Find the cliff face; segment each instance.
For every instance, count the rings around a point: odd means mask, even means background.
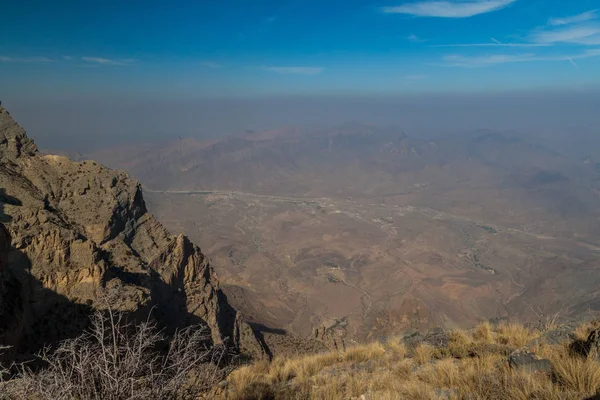
[[[0,261],[4,283],[12,281],[12,292],[0,285],[0,305],[12,300],[11,312],[18,320],[19,332],[4,340],[23,348],[30,348],[75,334],[84,327],[90,310],[112,308],[143,319],[151,311],[165,327],[172,328],[193,323],[207,324],[215,343],[228,339],[243,352],[259,357],[265,353],[252,330],[228,303],[208,261],[198,248],[183,235],[173,236],[146,210],[140,184],[124,173],[107,169],[92,161],[74,162],[65,157],[39,154],[35,145],[4,109],[0,106],[0,202],[2,219],[9,230],[0,232],[0,251],[4,250],[4,257]],[[12,245],[7,254],[9,238]]]

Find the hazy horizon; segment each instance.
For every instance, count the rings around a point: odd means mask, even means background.
[[[68,0],[59,4],[11,2],[2,8],[3,21],[0,31],[0,99],[42,147],[84,151],[123,143],[183,136],[205,138],[252,130],[270,129],[293,125],[312,127],[358,121],[382,125],[394,124],[416,135],[431,135],[467,129],[505,129],[537,134],[556,133],[576,127],[595,130],[600,126],[596,110],[600,104],[600,16],[597,0],[470,0],[422,1],[384,0],[337,2],[259,0],[255,2],[124,2],[111,0],[101,3]]]
[[[580,90],[548,89],[544,90],[513,91],[486,93],[450,93],[398,95],[300,96],[267,96],[239,98],[185,99],[178,100],[154,98],[134,100],[121,97],[103,97],[72,100],[67,98],[45,99],[8,98],[2,103],[37,142],[40,148],[83,152],[130,143],[173,139],[179,137],[192,137],[200,140],[241,133],[250,130],[258,131],[293,126],[309,129],[337,126],[348,122],[368,123],[377,126],[395,126],[414,136],[429,138],[464,130],[487,129],[518,132],[536,136],[564,136],[575,130],[597,132],[600,126],[600,114],[596,111],[600,101],[600,89]]]

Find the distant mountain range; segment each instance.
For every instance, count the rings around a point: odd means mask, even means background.
[[[85,155],[109,166],[126,170],[152,190],[178,190],[182,191],[227,190],[266,194],[314,197],[354,197],[358,198],[386,196],[396,193],[412,193],[429,203],[432,190],[437,195],[467,191],[473,188],[503,190],[503,196],[519,198],[519,204],[564,217],[585,217],[599,216],[596,192],[600,187],[598,161],[592,157],[581,158],[549,141],[526,135],[481,130],[456,134],[431,140],[412,138],[399,130],[379,128],[355,123],[328,130],[301,133],[298,129],[286,129],[233,136],[222,139],[202,142],[187,138],[166,143],[156,143],[113,148]],[[415,187],[429,189],[416,191]]]
[[[327,130],[305,131],[294,128],[255,132],[209,141],[188,139],[113,148],[87,155],[107,165],[126,170],[143,183],[150,210],[172,230],[189,234],[211,257],[232,303],[257,323],[307,335],[315,328],[317,336],[333,330],[349,338],[366,338],[422,326],[470,326],[481,319],[500,318],[536,319],[549,313],[577,314],[587,310],[600,311],[597,264],[600,253],[600,186],[597,150],[580,147],[588,140],[558,141],[518,133],[477,130],[427,139],[413,137],[398,129],[354,123]]]

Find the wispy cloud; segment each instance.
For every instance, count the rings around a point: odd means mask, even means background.
[[[594,20],[599,17],[596,9],[573,16],[558,18],[550,18],[545,26],[534,29],[519,43],[505,43],[492,37],[488,43],[475,43],[434,45],[430,47],[452,47],[463,48],[467,47],[484,48],[526,48],[549,47],[560,43],[574,45],[600,46],[600,23]],[[526,52],[520,53],[486,54],[465,55],[457,54],[451,54],[443,57],[442,66],[475,68],[501,64],[535,62],[553,62],[560,61],[570,63],[575,69],[579,69],[578,60],[594,57],[600,57],[600,49],[595,48],[583,50],[579,46],[562,47],[563,53],[554,54]],[[564,50],[568,48],[572,50]]]
[[[573,16],[558,18],[550,18],[547,25],[533,31],[530,35],[530,41],[537,43],[545,43],[549,44],[560,43],[567,43],[585,45],[600,45],[600,23],[596,20],[598,17],[598,10],[592,10]]]
[[[535,32],[531,36],[532,41],[539,43],[547,43],[545,44],[554,43],[565,42],[587,44],[595,44],[595,39],[600,40],[600,26],[580,26],[576,25],[567,28]]]
[[[132,59],[111,59],[99,57],[93,57],[85,56],[80,58],[81,60],[87,62],[102,65],[123,66],[130,65],[135,61]]]
[[[408,41],[415,43],[420,43],[425,42],[428,40],[426,39],[420,38],[420,37],[414,34],[410,34],[407,38]]]
[[[263,21],[268,24],[275,22],[276,20],[277,22],[278,17],[276,16],[271,16],[267,18]]]
[[[424,1],[407,3],[397,6],[382,7],[382,11],[386,13],[394,13],[405,14],[422,17],[460,18],[465,18],[487,13],[502,9],[514,3],[517,0],[470,0],[457,2],[449,1]]]
[[[567,57],[567,59],[572,65],[575,69],[579,70],[579,66],[578,65],[571,57]]]
[[[598,49],[590,49],[585,51],[584,53],[587,57],[584,58],[590,57],[593,57],[600,56],[600,48],[596,48]]]
[[[430,47],[512,47],[516,48],[541,47],[551,46],[558,43],[564,43],[584,45],[600,45],[600,23],[594,20],[598,18],[598,10],[592,10],[574,16],[559,18],[549,18],[547,25],[532,30],[527,37],[523,39],[522,43],[504,43],[494,38],[490,38],[491,41],[486,43],[466,43],[434,45]]]
[[[532,53],[526,53],[524,54],[516,54],[512,55],[506,54],[502,54],[478,56],[467,56],[455,54],[447,55],[442,58],[446,66],[463,67],[470,67],[468,68],[488,66],[499,64],[536,61],[536,55]]]
[[[0,62],[21,63],[46,63],[53,62],[54,60],[47,57],[18,57],[0,56]]]
[[[265,67],[266,70],[280,74],[286,74],[309,75],[315,75],[320,74],[325,69],[321,67],[316,67],[286,66],[271,66],[269,67]]]
[[[504,43],[499,41],[494,38],[490,38],[491,41],[486,43],[470,43],[448,44],[432,45],[429,47],[509,47],[516,48],[523,47],[521,48],[536,47],[546,47],[551,45],[547,43]]]
[[[594,57],[600,57],[600,49],[589,49],[582,52],[574,54],[556,55],[538,55],[533,53],[511,54],[502,54],[478,56],[468,56],[453,54],[444,56],[443,61],[445,66],[456,67],[462,67],[473,68],[512,63],[535,62],[565,61],[569,62],[578,69],[575,60],[584,59]]]
[[[597,18],[597,14],[598,10],[591,10],[577,15],[561,18],[550,18],[548,21],[548,25],[555,26],[566,25],[574,23],[578,23],[588,21]]]
[[[215,69],[219,69],[224,67],[223,65],[217,62],[209,61],[204,61],[199,64],[202,66],[208,68]]]

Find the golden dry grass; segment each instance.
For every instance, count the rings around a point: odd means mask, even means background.
[[[512,323],[503,323],[498,326],[496,330],[497,338],[498,343],[517,347],[521,347],[530,342],[538,336],[537,332],[523,326],[523,325]]]
[[[409,351],[400,338],[392,338],[383,343],[374,343],[352,347],[343,352],[333,352],[286,359],[275,359],[271,363],[261,362],[239,368],[230,376],[228,388],[220,397],[230,399],[330,399],[359,398],[363,394],[372,399],[434,399],[443,398],[455,400],[496,399],[518,400],[533,399],[567,400],[584,398],[600,392],[600,363],[593,357],[584,358],[569,352],[568,343],[550,346],[539,340],[530,348],[540,356],[550,359],[554,368],[552,374],[511,370],[505,349],[517,349],[540,337],[541,332],[515,324],[502,324],[494,326],[484,322],[470,332],[457,330],[449,333],[448,348],[438,348],[422,343]],[[578,335],[587,337],[585,330],[591,328],[587,324]]]
[[[595,355],[585,358],[572,355],[567,348],[564,346],[549,354],[549,358],[553,364],[557,381],[563,386],[578,392],[587,393],[597,393],[600,389],[600,363]]]
[[[413,357],[417,364],[422,365],[426,364],[430,362],[435,352],[435,348],[427,344],[419,344],[414,350],[414,357]]]
[[[600,328],[600,320],[592,320],[594,321],[589,321],[581,325],[573,332],[577,340],[578,339],[584,341],[587,339],[589,334],[592,330]]]
[[[473,339],[478,342],[485,343],[494,343],[494,334],[491,326],[489,322],[484,322],[476,327],[473,333]]]

